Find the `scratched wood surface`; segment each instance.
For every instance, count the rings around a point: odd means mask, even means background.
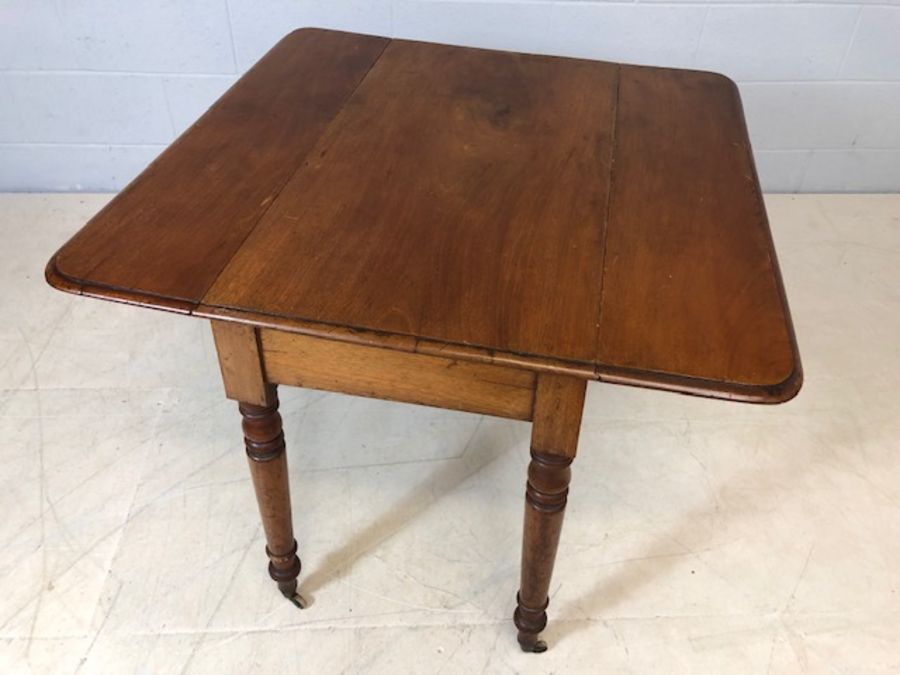
[[[387,348],[416,341],[538,370],[556,362],[560,370],[605,380],[743,400],[775,402],[792,397],[801,384],[799,359],[737,93],[731,81],[715,74],[452,47],[307,29],[288,36],[51,260],[46,273],[51,283],[63,290],[292,331],[343,331]]]

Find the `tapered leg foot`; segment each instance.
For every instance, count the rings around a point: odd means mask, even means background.
[[[520,631],[518,637],[518,642],[523,652],[530,653],[541,653],[546,651],[548,647],[546,642],[538,637],[537,635],[529,633],[524,633]]]
[[[270,577],[277,582],[279,590],[286,596],[293,595],[297,587],[297,578],[301,569],[301,564],[297,554],[297,542],[293,539],[291,548],[286,553],[281,555],[273,553],[267,544],[266,553],[270,560],[268,570]]]
[[[540,632],[545,628],[547,621],[546,609],[550,600],[545,601],[541,607],[533,608],[523,605],[520,592],[517,596],[517,607],[514,614],[514,622],[518,629],[518,642],[523,651],[533,653],[540,653],[547,650],[547,644],[539,638]]]
[[[538,653],[545,651],[548,645],[538,637],[546,626],[549,589],[561,531],[571,475],[570,467],[576,452],[586,384],[584,380],[559,375],[542,373],[538,377],[533,415],[531,451],[526,492],[520,590],[517,596],[517,606],[513,618],[518,631],[518,641],[523,651]]]
[[[547,623],[548,592],[561,530],[569,483],[571,458],[531,451],[532,459],[529,465],[526,494],[521,579],[521,586],[517,599],[514,621],[518,631],[518,642],[524,651],[538,653],[547,650],[547,644],[538,638]]]
[[[293,536],[290,496],[284,438],[275,387],[270,385],[267,389],[268,405],[262,406],[240,402],[239,408],[243,418],[242,424],[250,469],[267,543],[265,550],[270,562],[268,568],[270,577],[276,582],[281,593],[301,609],[305,604],[297,593],[297,578],[301,570],[301,563],[297,553],[297,544]]]

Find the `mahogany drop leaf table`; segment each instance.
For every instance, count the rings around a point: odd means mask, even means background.
[[[305,28],[285,37],[50,260],[45,273],[50,284],[65,291],[210,319],[227,396],[239,402],[247,455],[265,532],[270,574],[286,597],[295,599],[300,563],[293,534],[285,449],[276,385],[300,386],[532,421],[531,460],[527,475],[521,582],[514,619],[522,649],[542,652],[550,583],[589,379],[751,402],[777,403],[795,395],[803,376],[736,87],[719,74],[463,48]]]

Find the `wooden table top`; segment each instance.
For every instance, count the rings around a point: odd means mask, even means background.
[[[201,118],[62,248],[48,264],[48,281],[65,290],[147,306],[381,345],[533,367],[604,380],[752,401],[777,402],[794,396],[803,377],[736,86],[718,74],[453,47],[306,28],[284,38]]]

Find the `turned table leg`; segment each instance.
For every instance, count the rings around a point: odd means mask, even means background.
[[[301,567],[293,534],[288,474],[281,418],[278,412],[277,387],[265,380],[257,332],[253,327],[222,321],[211,321],[212,328],[227,396],[238,402],[243,419],[242,425],[251,475],[267,542],[266,551],[269,558],[269,575],[276,581],[281,592],[300,608],[304,606],[303,600],[296,592],[297,580]]]
[[[269,575],[278,583],[279,591],[297,604],[302,604],[296,592],[297,580],[301,567],[297,552],[297,543],[293,536],[291,507],[285,445],[281,419],[278,410],[278,400],[275,386],[268,385],[269,403],[263,406],[244,402],[239,402],[248,461],[267,543],[266,552],[270,560]]]
[[[518,641],[523,650],[529,652],[543,652],[548,646],[539,637],[547,622],[548,593],[561,531],[571,472],[570,466],[575,455],[583,405],[586,381],[562,376],[540,374],[537,384],[531,446],[531,460],[528,468],[521,570],[521,582],[514,619],[518,632]]]

